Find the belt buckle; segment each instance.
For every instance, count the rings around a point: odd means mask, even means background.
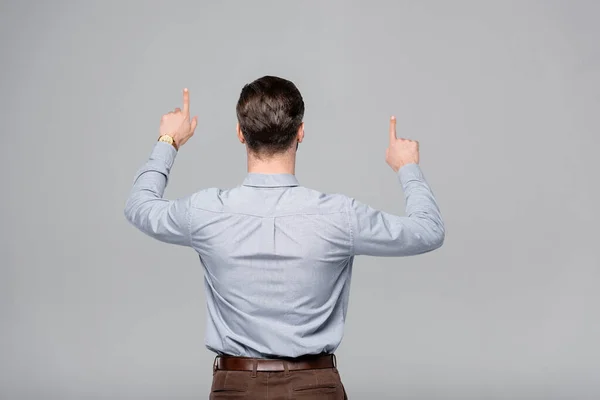
[[[219,355],[215,356],[213,363],[213,373],[215,373],[217,369],[217,360],[219,356],[217,356]]]
[[[333,364],[334,368],[337,368],[337,361],[336,356],[337,355],[333,354],[332,355]]]

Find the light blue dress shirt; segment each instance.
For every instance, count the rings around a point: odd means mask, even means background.
[[[242,185],[228,190],[214,188],[204,189],[177,200],[164,200],[163,195],[177,152],[169,143],[157,142],[149,159],[138,172],[125,207],[125,216],[137,229],[160,241],[194,248],[204,269],[207,306],[206,347],[216,353],[250,357],[295,357],[308,354],[333,353],[342,340],[349,295],[353,260],[355,255],[388,256],[407,256],[429,252],[441,246],[445,235],[444,224],[433,194],[417,164],[407,164],[398,171],[398,177],[406,198],[406,216],[398,216],[377,210],[344,195],[323,193],[300,186],[295,176],[290,174],[248,174]]]

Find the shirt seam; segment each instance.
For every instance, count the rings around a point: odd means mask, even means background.
[[[189,246],[192,247],[192,243],[191,226],[191,208],[189,205],[187,208],[186,217],[187,215],[187,220],[188,236]]]
[[[285,214],[263,215],[251,214],[247,213],[228,211],[221,211],[211,210],[195,205],[193,207],[200,210],[213,213],[224,214],[240,215],[256,217],[265,218],[283,217],[287,216],[306,215],[330,215],[344,213],[344,211],[337,211],[321,213],[299,213]]]
[[[350,201],[348,198],[346,201],[346,214],[348,222],[348,226],[350,237],[350,245],[351,255],[352,257],[355,253],[355,244],[354,231],[352,225],[350,214],[350,209],[351,207],[349,205]]]
[[[287,188],[298,187],[298,185],[286,185],[268,186],[264,186],[252,185],[244,184],[240,186],[256,188],[261,189],[276,189]]]

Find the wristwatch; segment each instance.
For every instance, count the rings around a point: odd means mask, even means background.
[[[166,135],[161,135],[157,141],[164,142],[171,144],[177,151],[178,149],[178,148],[173,138],[169,135],[165,134]]]

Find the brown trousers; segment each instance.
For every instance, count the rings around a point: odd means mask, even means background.
[[[324,400],[328,399],[335,400],[343,400],[347,397],[337,367],[320,369],[298,370],[276,372],[215,370],[213,376],[213,380],[209,400],[230,399],[251,399],[278,400],[303,399]]]

